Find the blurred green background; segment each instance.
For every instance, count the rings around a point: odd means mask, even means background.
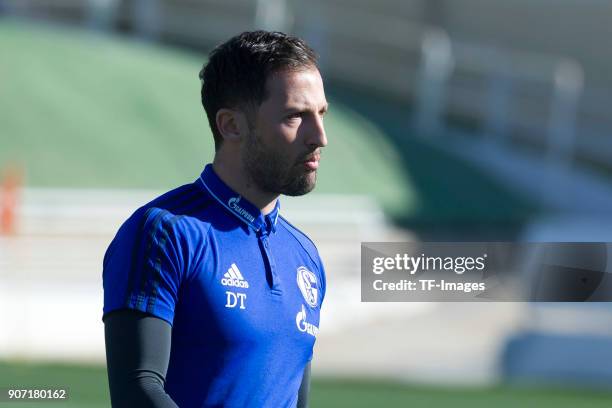
[[[166,190],[194,179],[206,163],[212,161],[214,149],[206,117],[200,103],[198,72],[205,61],[204,54],[140,42],[119,37],[111,38],[75,28],[39,25],[4,18],[0,22],[0,45],[3,51],[3,94],[0,121],[2,125],[0,163],[15,163],[26,169],[26,185],[38,187],[113,188],[150,188]],[[360,97],[345,89],[331,85],[327,91],[332,109],[325,123],[330,142],[324,150],[316,193],[359,194],[374,197],[392,218],[414,224],[426,222],[513,222],[534,214],[535,205],[510,192],[470,165],[406,136],[406,129],[388,117],[404,115],[396,106],[374,98]]]

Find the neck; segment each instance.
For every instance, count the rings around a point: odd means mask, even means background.
[[[213,168],[218,177],[229,187],[254,205],[265,215],[271,212],[275,207],[279,194],[263,192],[251,181],[243,168],[235,165],[235,162],[230,165],[217,154],[213,161]]]

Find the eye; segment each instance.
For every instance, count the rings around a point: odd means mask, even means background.
[[[297,112],[290,114],[285,117],[285,121],[289,122],[287,123],[292,123],[296,122],[302,118],[302,112]]]

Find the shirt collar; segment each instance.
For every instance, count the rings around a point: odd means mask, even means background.
[[[199,180],[207,191],[224,207],[235,216],[250,227],[256,231],[275,232],[278,217],[280,208],[280,200],[277,200],[274,209],[268,214],[264,216],[257,207],[248,201],[225,184],[214,171],[212,164],[207,164],[200,176]]]

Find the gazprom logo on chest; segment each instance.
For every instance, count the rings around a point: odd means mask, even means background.
[[[297,313],[296,318],[296,326],[300,332],[307,333],[315,338],[317,336],[319,329],[317,326],[311,323],[307,322],[307,313],[303,304],[301,310]]]
[[[245,209],[239,205],[241,198],[241,196],[236,196],[238,197],[233,197],[228,200],[228,207],[234,211],[239,215],[250,222],[253,222],[255,218]]]

